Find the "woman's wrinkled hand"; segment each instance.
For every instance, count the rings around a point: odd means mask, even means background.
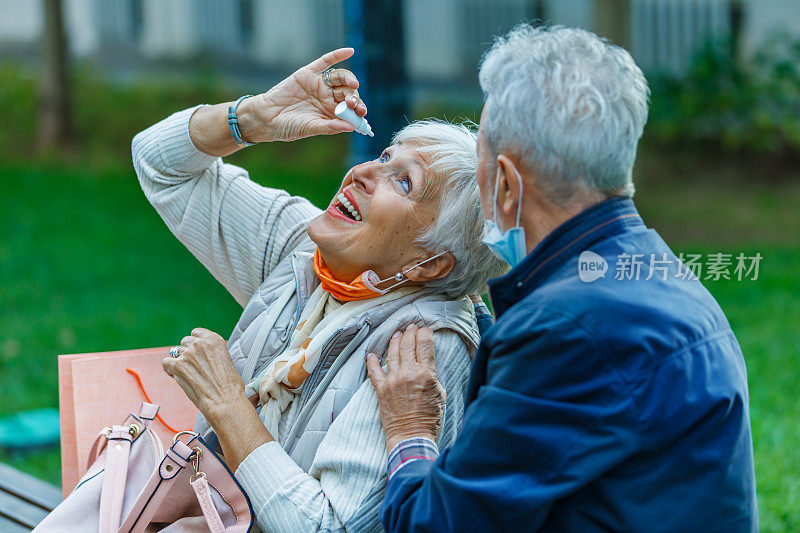
[[[330,52],[295,72],[267,92],[243,101],[239,108],[239,123],[243,138],[250,142],[290,141],[317,135],[326,135],[354,131],[352,124],[335,116],[334,111],[338,103],[343,101],[360,116],[365,116],[368,110],[357,94],[359,83],[354,73],[342,68],[332,69],[329,74],[330,86],[324,81],[324,71],[354,55],[354,48],[342,48]]]
[[[397,332],[390,341],[386,358],[387,372],[383,372],[376,354],[368,354],[367,367],[370,379],[377,394],[382,424],[385,432],[387,452],[392,450],[399,442],[408,438],[417,437],[429,438],[435,442],[441,429],[445,406],[446,392],[436,377],[435,358],[435,346],[433,332],[428,328],[418,328],[414,325],[409,325],[404,333]]]
[[[197,408],[203,413],[213,426],[215,413],[224,411],[224,407],[241,401],[244,397],[244,383],[234,366],[225,340],[218,334],[204,328],[195,328],[190,335],[182,339],[177,358],[168,357],[163,359],[162,364],[163,370],[174,378]]]

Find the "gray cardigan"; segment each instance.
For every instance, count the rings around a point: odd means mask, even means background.
[[[265,531],[315,531],[320,530],[381,531],[378,509],[384,493],[386,478],[385,442],[374,391],[365,374],[365,353],[383,353],[394,330],[412,322],[434,328],[437,347],[437,374],[447,392],[445,422],[439,441],[440,447],[451,444],[460,427],[470,359],[479,339],[470,300],[447,301],[422,289],[349,322],[331,338],[324,357],[296,399],[282,417],[276,441],[261,445],[242,462],[235,475],[250,496],[259,526]],[[196,150],[188,136],[188,122],[196,107],[175,114],[138,134],[133,140],[133,160],[143,191],[170,229],[245,308],[227,344],[239,373],[257,372],[283,351],[307,297],[319,282],[313,272],[310,253],[315,247],[306,234],[307,223],[322,212],[304,199],[261,186],[248,179],[247,171]],[[248,365],[246,356],[253,351],[257,357]],[[197,428],[207,428],[201,416]],[[287,300],[287,287],[295,290]]]

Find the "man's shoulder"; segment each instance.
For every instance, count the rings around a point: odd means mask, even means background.
[[[684,274],[685,267],[656,234],[641,234],[605,241],[595,245],[585,254],[577,254],[545,282],[508,309],[497,321],[486,340],[490,346],[536,345],[540,350],[561,354],[562,362],[584,357],[601,358],[616,367],[624,374],[646,375],[652,368],[670,361],[672,355],[691,348],[706,345],[713,351],[733,352],[731,346],[737,344],[724,338],[733,336],[729,324],[718,304],[698,280]],[[636,255],[642,263],[641,272],[632,276],[618,274],[618,263]],[[581,263],[588,257],[600,265],[592,276],[581,276]],[[514,352],[528,363],[526,354],[522,351]],[[651,263],[648,253],[659,260]],[[737,353],[726,353],[731,357],[737,357]]]
[[[658,350],[668,353],[731,329],[727,319],[714,298],[653,230],[637,234],[627,234],[601,242],[573,257],[549,280],[522,301],[523,306],[541,306],[581,325],[596,340],[606,339],[616,347],[630,343],[641,344],[645,336],[654,336],[664,341]]]

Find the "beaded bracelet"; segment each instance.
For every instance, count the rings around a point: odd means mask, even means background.
[[[234,140],[238,146],[243,147],[251,146],[257,143],[250,143],[243,141],[238,123],[237,110],[240,104],[244,99],[253,96],[251,95],[243,95],[233,105],[229,106],[227,118],[231,133]]]

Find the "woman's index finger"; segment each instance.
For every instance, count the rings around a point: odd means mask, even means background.
[[[319,74],[336,64],[349,58],[354,54],[355,50],[349,47],[341,48],[328,52],[308,65],[307,68]]]
[[[406,327],[405,332],[401,335],[400,350],[400,366],[407,367],[411,367],[416,361],[416,357],[415,353],[416,347],[416,336],[419,329],[417,325],[412,323]]]
[[[416,337],[416,344],[415,348],[416,358],[419,363],[435,370],[435,342],[433,332],[429,327],[423,327],[418,330]]]
[[[402,333],[398,331],[394,333],[389,342],[386,358],[387,370],[390,373],[394,372],[400,365],[400,345]]]

